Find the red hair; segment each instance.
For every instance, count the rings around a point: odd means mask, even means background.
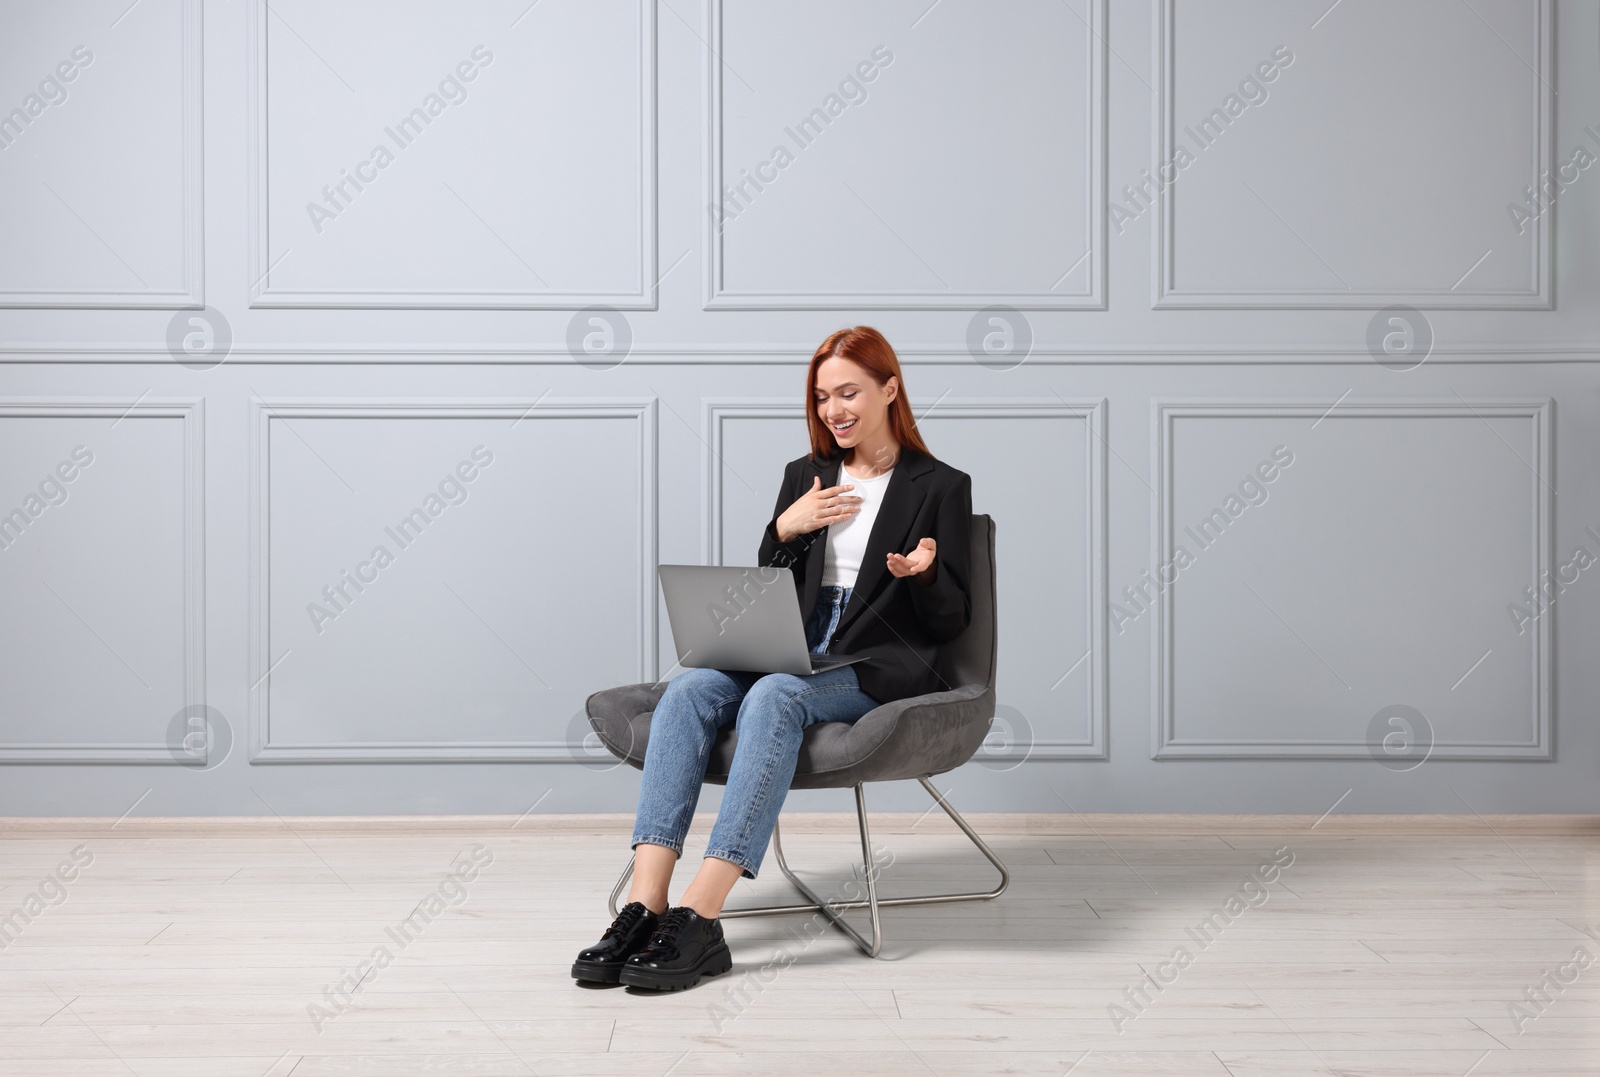
[[[886,338],[877,329],[867,326],[858,326],[833,332],[820,345],[810,361],[807,378],[805,407],[813,461],[828,458],[840,451],[836,438],[818,416],[815,401],[817,371],[821,362],[834,356],[847,359],[866,369],[881,388],[891,376],[898,378],[899,390],[888,406],[888,420],[891,432],[899,444],[932,456],[921,437],[909,404],[899,360]]]

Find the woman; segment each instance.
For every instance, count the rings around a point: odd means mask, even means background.
[[[957,637],[969,625],[970,476],[933,458],[918,433],[902,384],[899,361],[884,336],[868,326],[829,335],[813,356],[806,376],[811,453],[787,464],[777,504],[760,543],[759,564],[791,568],[807,619],[809,650],[868,656],[866,661],[804,676],[697,668],[670,681],[653,713],[633,839],[635,862],[628,902],[597,944],[581,952],[571,972],[579,980],[674,990],[732,968],[718,916],[736,880],[756,877],[794,772],[804,728],[817,721],[853,722],[883,702],[950,688],[933,669],[936,647]],[[724,796],[700,869],[675,906],[667,907],[668,884],[698,800],[712,745],[728,723],[736,722],[738,741]]]

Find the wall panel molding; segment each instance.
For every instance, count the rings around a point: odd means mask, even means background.
[[[639,492],[636,571],[638,576],[637,630],[638,681],[654,680],[659,676],[657,576],[659,527],[657,410],[655,398],[544,398],[526,401],[449,399],[253,398],[250,403],[251,455],[250,525],[249,758],[251,763],[347,763],[578,762],[585,758],[579,745],[546,740],[499,742],[412,741],[404,742],[292,743],[272,740],[269,687],[272,672],[289,656],[269,654],[271,639],[270,610],[270,444],[272,419],[310,418],[383,419],[393,418],[543,420],[557,418],[626,418],[636,421]]]
[[[855,310],[970,309],[1002,304],[1016,309],[1107,310],[1107,263],[1106,146],[1109,127],[1106,70],[1107,0],[1088,0],[1087,50],[1083,62],[1086,85],[1088,138],[1084,153],[1088,197],[1085,205],[1089,286],[1084,292],[1057,292],[1046,287],[1035,291],[960,292],[940,291],[855,292],[847,291],[801,293],[737,291],[726,287],[723,246],[709,206],[722,207],[723,115],[723,0],[705,0],[703,10],[708,43],[704,52],[706,157],[704,187],[703,264],[705,268],[704,310]],[[1062,252],[1068,261],[1080,252]]]
[[[1352,400],[1262,399],[1242,400],[1198,399],[1152,401],[1152,452],[1156,479],[1152,499],[1151,564],[1160,566],[1173,560],[1173,421],[1179,418],[1232,419],[1270,417],[1332,422],[1351,417],[1394,419],[1452,417],[1467,419],[1497,417],[1524,418],[1528,423],[1525,461],[1536,475],[1528,517],[1530,552],[1528,583],[1536,587],[1552,564],[1554,499],[1552,487],[1552,399],[1470,399],[1456,398]],[[1160,589],[1152,608],[1152,759],[1260,759],[1283,760],[1372,759],[1367,743],[1332,740],[1183,740],[1175,734],[1173,585]],[[1531,696],[1527,702],[1535,734],[1529,741],[1483,741],[1433,745],[1430,759],[1494,761],[1552,760],[1553,617],[1540,616],[1530,639]]]
[[[106,419],[114,422],[155,419],[180,421],[183,437],[182,481],[184,494],[182,567],[184,624],[183,657],[184,708],[206,704],[206,632],[205,569],[206,537],[204,400],[200,398],[153,398],[146,396],[134,399],[56,397],[0,398],[0,421],[10,417],[49,417]],[[197,755],[181,762],[167,743],[9,743],[0,743],[0,764],[154,764],[191,767],[209,762]]]
[[[182,0],[182,57],[181,86],[183,141],[181,168],[182,202],[182,287],[178,289],[77,289],[50,291],[0,290],[0,309],[187,309],[204,307],[204,71],[203,48],[204,42],[202,0]]]
[[[1390,305],[1407,305],[1419,309],[1515,309],[1554,310],[1554,260],[1552,212],[1541,213],[1534,225],[1527,291],[1483,292],[1456,292],[1452,288],[1345,291],[1245,291],[1185,292],[1175,288],[1174,182],[1161,188],[1153,206],[1155,220],[1152,230],[1152,309],[1375,309]],[[1532,66],[1540,84],[1526,128],[1536,134],[1536,150],[1526,181],[1537,189],[1542,171],[1554,166],[1555,61],[1553,0],[1534,0],[1526,7],[1537,25],[1538,54]],[[1156,76],[1153,165],[1174,159],[1174,102],[1176,45],[1173,28],[1176,0],[1155,0],[1154,68]]]
[[[639,136],[639,227],[638,245],[639,289],[629,292],[610,292],[506,289],[493,291],[276,288],[271,284],[271,272],[293,248],[278,254],[269,248],[271,235],[269,218],[268,143],[268,0],[249,0],[248,23],[249,96],[247,141],[249,150],[248,221],[249,307],[262,308],[567,310],[600,305],[619,310],[657,310],[657,208],[658,204],[656,6],[652,0],[637,0],[639,25],[637,48],[640,91],[637,116]]]

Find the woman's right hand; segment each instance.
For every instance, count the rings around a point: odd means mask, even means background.
[[[776,525],[779,541],[788,542],[799,536],[851,517],[860,511],[862,497],[845,492],[854,488],[852,483],[822,489],[819,476],[814,476],[812,487],[778,517]]]

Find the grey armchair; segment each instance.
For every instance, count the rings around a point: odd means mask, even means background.
[[[810,903],[723,909],[722,918],[820,911],[871,957],[878,957],[882,941],[880,907],[994,899],[1006,889],[1010,876],[1004,864],[927,779],[966,764],[981,746],[994,715],[997,642],[993,519],[974,513],[970,551],[971,623],[962,635],[939,650],[935,665],[944,681],[956,688],[881,704],[853,723],[827,722],[813,724],[804,731],[791,788],[854,788],[863,858],[867,899],[828,902],[797,876],[784,859],[779,828],[775,827],[771,844],[781,871]],[[999,872],[998,886],[986,891],[879,897],[863,788],[866,782],[916,779]],[[663,683],[628,685],[595,692],[585,702],[590,723],[608,750],[624,762],[642,770],[652,714],[667,685]],[[736,746],[736,729],[724,728],[709,756],[705,782],[725,785]],[[869,908],[871,942],[843,918],[842,909]],[[618,915],[617,902],[634,869],[631,858],[608,899],[612,916]]]

